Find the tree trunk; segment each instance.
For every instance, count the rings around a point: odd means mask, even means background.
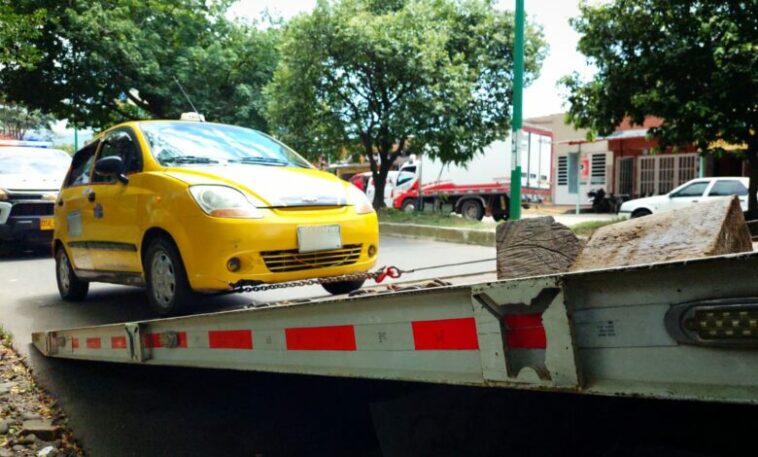
[[[571,267],[570,271],[578,271],[630,266],[690,259],[726,254],[752,251],[751,237],[737,196],[691,205],[677,210],[655,214],[605,226],[596,230]]]
[[[498,225],[496,231],[497,267],[497,279],[509,279],[522,277],[543,275],[566,272],[581,250],[581,243],[569,228],[554,221],[553,217],[538,217],[506,222]]]

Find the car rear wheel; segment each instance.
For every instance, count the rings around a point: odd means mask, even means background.
[[[365,280],[358,280],[354,281],[348,281],[329,283],[325,283],[321,286],[328,292],[334,295],[348,294],[349,293],[359,289],[363,286]]]
[[[80,280],[76,275],[72,267],[67,254],[64,248],[60,247],[56,252],[55,256],[56,266],[56,279],[57,285],[61,298],[67,301],[81,301],[85,299],[88,293],[89,286],[89,282]]]
[[[145,253],[144,260],[144,268],[147,286],[147,291],[150,307],[161,316],[176,315],[189,305],[193,298],[194,294],[188,282],[186,272],[178,250],[173,242],[169,238],[161,237],[151,241]]]

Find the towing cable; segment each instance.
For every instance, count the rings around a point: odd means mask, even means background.
[[[429,270],[461,266],[480,263],[496,261],[496,257],[476,260],[443,264],[421,267],[410,269],[401,269],[395,266],[390,266],[382,267],[372,272],[359,273],[336,276],[300,280],[278,283],[263,283],[259,281],[251,280],[241,280],[230,284],[231,290],[224,293],[232,293],[255,292],[290,288],[313,285],[320,285],[339,282],[356,281],[372,279],[377,283],[382,283],[386,278],[397,279],[406,274],[410,274]]]

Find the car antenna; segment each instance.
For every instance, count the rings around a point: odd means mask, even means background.
[[[179,81],[174,75],[173,78],[178,87],[193,110],[196,120],[200,120],[202,123],[205,119],[204,116],[198,112],[188,95]],[[186,118],[185,114],[182,114],[182,118]]]

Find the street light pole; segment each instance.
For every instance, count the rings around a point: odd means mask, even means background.
[[[521,215],[521,167],[520,163],[521,131],[523,124],[522,114],[523,94],[524,48],[524,0],[516,0],[514,53],[513,58],[514,62],[513,95],[512,140],[512,161],[509,214],[510,220],[519,220]]]

